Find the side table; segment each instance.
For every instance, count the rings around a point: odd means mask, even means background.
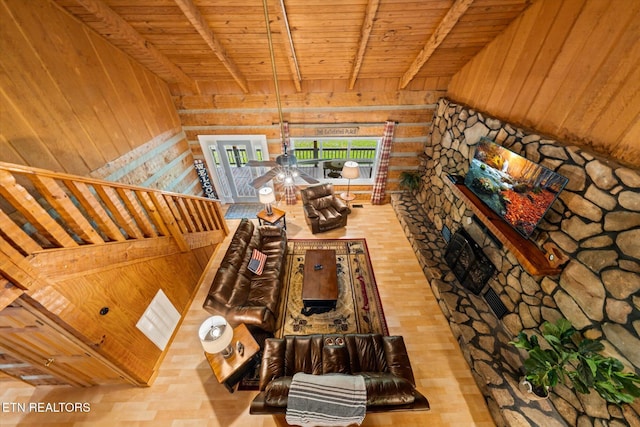
[[[234,349],[234,353],[227,359],[223,358],[221,354],[215,354],[205,353],[206,358],[216,377],[219,383],[222,383],[232,394],[234,391],[234,387],[255,362],[254,358],[260,349],[258,344],[244,324],[241,324],[233,330],[234,334],[233,339],[231,344]],[[241,356],[237,350],[237,345],[238,341],[242,343],[244,347],[244,352]]]
[[[286,212],[282,210],[272,207],[272,215],[267,214],[266,210],[262,210],[257,213],[257,217],[260,225],[264,223],[271,225],[276,225],[282,220],[283,227],[286,231]]]

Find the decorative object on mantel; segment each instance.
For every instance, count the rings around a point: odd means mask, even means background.
[[[529,337],[522,330],[511,344],[518,348],[527,350],[529,357],[524,363],[525,376],[521,384],[529,384],[528,389],[539,397],[547,397],[550,389],[559,383],[566,384],[568,379],[578,393],[588,394],[592,388],[608,402],[617,404],[632,403],[635,397],[640,397],[640,377],[632,372],[623,372],[624,366],[619,360],[613,357],[606,357],[599,354],[605,348],[599,339],[584,338],[566,319],[561,318],[555,323],[546,322],[541,326],[542,336],[549,345],[542,348],[536,335]]]

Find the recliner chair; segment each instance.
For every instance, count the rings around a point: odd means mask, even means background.
[[[329,183],[325,183],[301,190],[301,194],[306,221],[314,234],[337,228],[346,226],[347,222],[347,217],[350,212],[350,210],[344,201],[335,195],[333,191],[333,185]]]

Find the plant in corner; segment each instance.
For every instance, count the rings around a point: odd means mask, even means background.
[[[420,173],[416,171],[404,171],[400,173],[399,182],[399,186],[407,190],[412,191],[417,190],[420,186],[421,181],[422,177]]]
[[[619,404],[632,402],[635,397],[640,397],[640,377],[634,373],[623,372],[624,366],[617,358],[604,356],[599,353],[604,347],[600,340],[584,338],[571,324],[568,320],[561,318],[555,323],[546,322],[541,326],[542,336],[548,345],[542,348],[536,335],[529,337],[522,330],[510,344],[527,351],[529,356],[524,363],[525,379],[529,382],[534,393],[541,397],[547,395],[550,388],[560,383],[567,384],[568,378],[576,391],[587,394],[592,389],[609,402]]]

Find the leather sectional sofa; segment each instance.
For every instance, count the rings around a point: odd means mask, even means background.
[[[213,281],[203,305],[207,311],[224,316],[229,323],[234,326],[244,322],[249,328],[256,327],[268,332],[275,332],[281,290],[283,286],[284,266],[287,249],[286,231],[279,227],[266,225],[257,227],[249,220],[244,217],[237,228]],[[267,257],[262,274],[257,275],[247,269],[254,248],[267,255]]]
[[[250,414],[274,414],[286,412],[289,388],[294,374],[300,372],[317,375],[337,373],[363,375],[367,391],[367,412],[383,412],[397,410],[429,410],[429,404],[426,398],[416,390],[414,377],[402,336],[384,336],[377,334],[336,334],[318,335],[288,336],[282,339],[270,338],[266,340],[261,367],[259,388],[260,392],[253,401],[250,408]]]

